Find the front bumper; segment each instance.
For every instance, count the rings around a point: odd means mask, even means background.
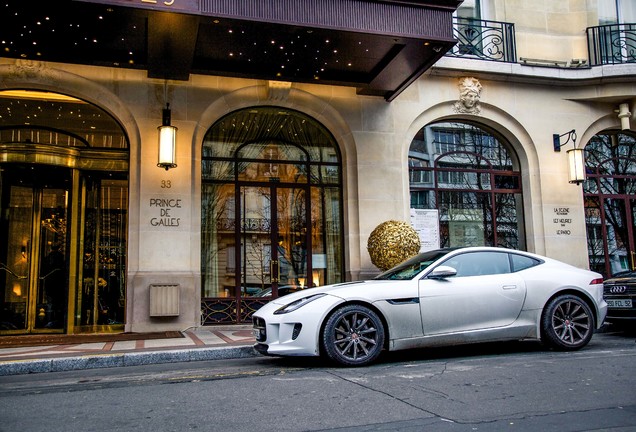
[[[632,282],[626,282],[618,281],[611,283],[606,283],[604,287],[604,298],[605,302],[609,303],[605,320],[609,322],[623,322],[636,321],[636,285]],[[627,306],[629,301],[632,306]]]
[[[343,300],[334,296],[326,295],[295,311],[285,314],[276,315],[273,313],[283,305],[279,303],[269,303],[258,310],[253,316],[253,329],[256,340],[255,349],[262,354],[276,356],[316,356],[320,355],[319,337],[320,329],[323,321],[329,312]]]

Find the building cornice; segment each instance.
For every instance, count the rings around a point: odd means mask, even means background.
[[[545,85],[557,85],[565,87],[571,86],[594,85],[613,83],[636,83],[636,64],[627,64],[609,65],[581,68],[569,68],[547,67],[517,63],[509,63],[486,61],[482,60],[451,57],[443,57],[430,69],[427,75],[432,76],[448,76],[457,77],[471,75],[488,80]]]

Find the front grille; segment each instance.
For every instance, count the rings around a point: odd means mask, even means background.
[[[254,335],[257,342],[264,342],[267,338],[266,327],[265,320],[261,318],[257,317],[253,317],[253,323]]]
[[[632,296],[636,295],[636,286],[632,284],[623,284],[618,283],[614,284],[608,284],[604,285],[604,297],[613,296]]]

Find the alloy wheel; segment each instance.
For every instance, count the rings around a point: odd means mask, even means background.
[[[591,310],[587,303],[577,296],[573,295],[561,295],[550,301],[546,307],[544,316],[542,320],[542,340],[552,347],[563,350],[571,350],[578,349],[586,345],[590,340],[593,334],[595,320]]]
[[[363,365],[371,362],[379,355],[383,347],[384,339],[384,330],[378,315],[364,306],[352,305],[340,309],[330,317],[325,327],[323,341],[324,350],[331,359],[346,365]]]

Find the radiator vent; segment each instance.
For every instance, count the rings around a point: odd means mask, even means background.
[[[152,284],[149,286],[150,298],[150,316],[153,317],[179,316],[179,284]]]

